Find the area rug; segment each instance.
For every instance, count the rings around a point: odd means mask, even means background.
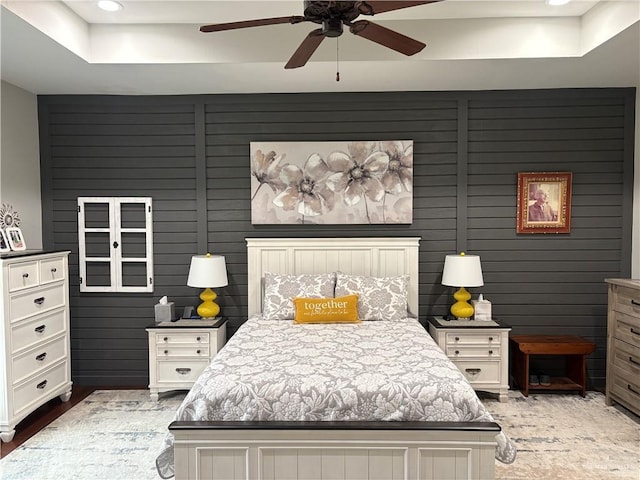
[[[184,392],[162,394],[158,402],[151,401],[148,390],[103,390],[94,392],[0,461],[0,480],[159,480],[155,467],[155,459],[174,414],[184,397]]]
[[[164,394],[157,403],[150,400],[148,392],[143,390],[122,391],[106,390],[92,394],[0,461],[0,477],[4,480],[113,480],[158,480],[154,462],[164,436],[184,393]],[[514,464],[506,465],[496,462],[496,479],[501,480],[520,479],[539,480],[640,480],[640,424],[638,418],[618,408],[604,405],[604,395],[590,391],[585,399],[578,395],[533,394],[526,398],[516,391],[511,391],[508,403],[500,403],[493,399],[483,397],[483,401],[498,422],[518,446],[518,456]]]
[[[485,404],[496,420],[518,446],[517,460],[511,465],[496,463],[496,478],[503,480],[511,479],[548,480],[640,480],[640,425],[638,417],[620,407],[605,405],[603,393],[588,392],[585,399],[576,394],[552,394],[548,393],[532,394],[525,398],[519,391],[510,391],[508,404],[482,398]]]

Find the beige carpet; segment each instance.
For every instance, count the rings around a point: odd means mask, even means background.
[[[640,480],[640,419],[621,407],[605,406],[603,393],[588,392],[586,399],[577,394],[535,394],[525,397],[518,391],[511,391],[508,403],[501,403],[483,396],[483,401],[508,436],[518,445],[518,455],[514,464],[508,465],[496,463],[496,478],[500,480],[515,479],[544,480]]]

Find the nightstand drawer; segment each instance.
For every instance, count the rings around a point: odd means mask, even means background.
[[[452,345],[494,345],[499,346],[501,338],[499,333],[488,333],[484,332],[472,333],[466,333],[451,332],[446,334],[446,342],[447,346]]]
[[[193,345],[177,344],[173,344],[157,345],[157,359],[183,357],[204,357],[209,358],[209,348],[208,344],[198,345]]]
[[[160,347],[164,345],[185,345],[185,344],[197,346],[202,344],[205,345],[209,343],[209,332],[169,332],[167,333],[156,333],[156,343],[158,346],[160,352]]]
[[[451,359],[475,357],[476,358],[500,358],[500,344],[489,346],[474,346],[446,345],[446,353]]]
[[[194,382],[199,376],[209,363],[209,359],[202,361],[197,360],[191,361],[158,361],[158,374],[157,383],[160,384],[165,383],[188,382]]]
[[[499,361],[491,362],[478,362],[453,360],[458,368],[471,383],[492,383],[499,384],[501,379],[500,363]]]

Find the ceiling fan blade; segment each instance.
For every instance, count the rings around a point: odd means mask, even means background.
[[[426,45],[423,43],[382,26],[366,20],[362,20],[353,23],[350,28],[351,33],[360,36],[384,46],[408,56],[416,54],[423,49]]]
[[[359,8],[361,14],[368,15],[373,15],[385,12],[426,4],[438,2],[442,0],[413,1],[371,1],[362,2]],[[366,13],[371,9],[372,13]]]
[[[200,31],[205,33],[230,30],[237,29],[260,26],[289,23],[293,24],[302,22],[307,20],[303,17],[299,16],[291,16],[287,17],[281,17],[260,19],[243,21],[218,24],[208,25],[200,27]]]
[[[304,66],[316,50],[325,37],[322,33],[322,29],[317,29],[310,32],[290,58],[284,68],[289,69],[298,68]]]

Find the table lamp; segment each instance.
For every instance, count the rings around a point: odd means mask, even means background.
[[[447,255],[445,258],[442,280],[442,284],[447,286],[460,287],[453,296],[456,301],[451,307],[450,312],[458,319],[468,319],[472,317],[474,312],[474,307],[467,302],[471,299],[471,295],[464,287],[474,287],[483,285],[483,277],[481,268],[480,257],[476,255],[465,255],[464,251],[458,255]]]
[[[206,289],[198,296],[203,302],[198,306],[197,311],[198,315],[203,318],[207,318],[216,317],[220,311],[220,307],[213,301],[217,298],[217,294],[210,289],[228,285],[225,257],[220,255],[212,255],[208,253],[205,255],[197,255],[192,257],[187,283],[188,286],[202,288]]]

